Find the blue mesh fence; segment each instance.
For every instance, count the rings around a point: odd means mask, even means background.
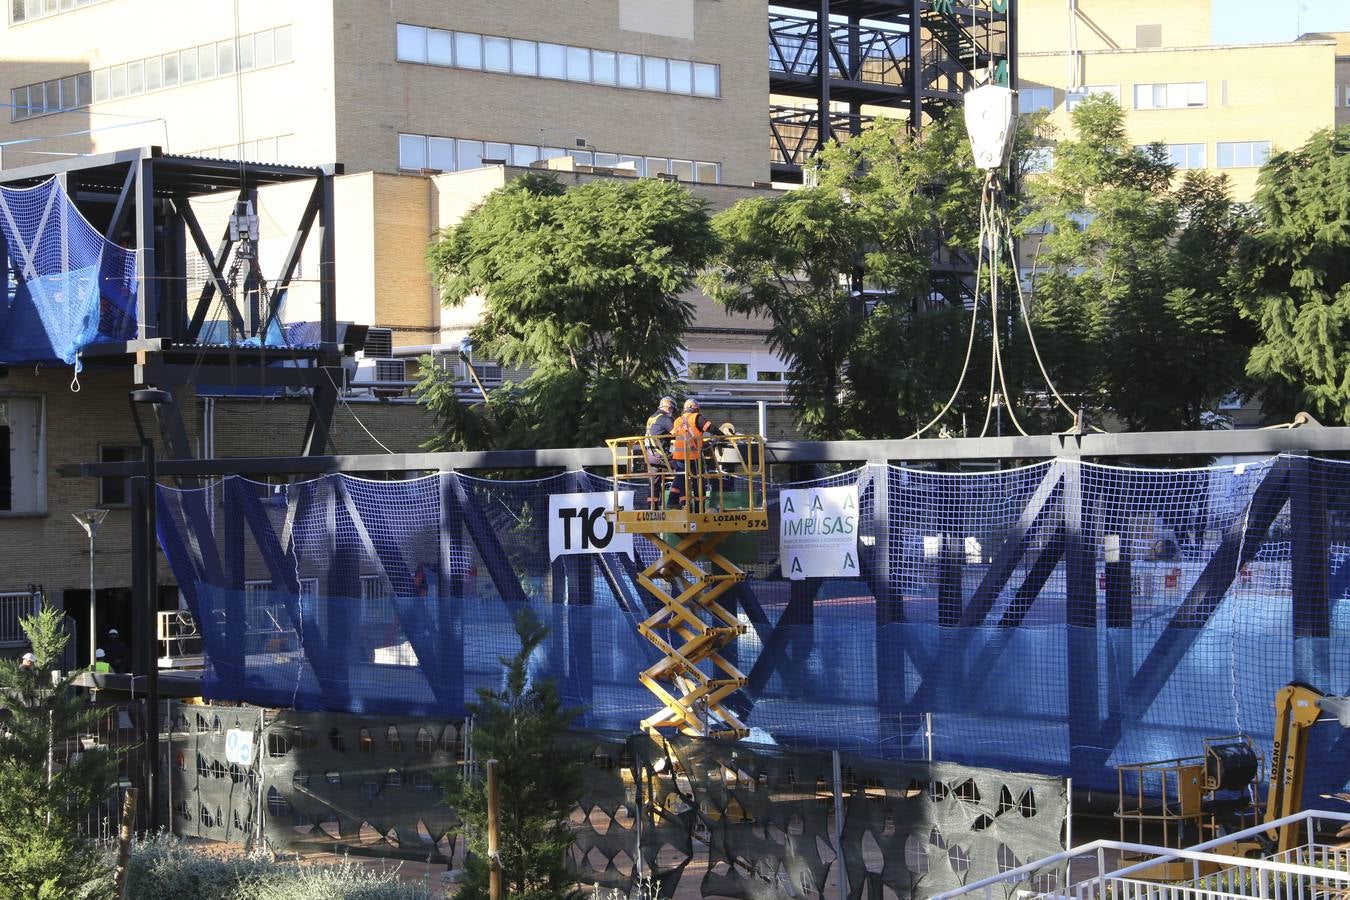
[[[136,334],[136,278],[134,253],[109,242],[84,219],[55,178],[29,188],[0,188],[0,233],[10,265],[11,278],[0,301],[0,363],[61,361],[78,365],[78,352],[94,342],[128,340]]]
[[[1177,470],[1129,469],[1060,460],[976,474],[868,466],[820,480],[770,487],[770,529],[746,549],[747,582],[725,597],[748,631],[728,652],[750,679],[736,704],[758,740],[900,758],[914,755],[924,736],[906,723],[931,712],[935,757],[961,763],[1074,776],[1082,786],[1114,790],[1114,764],[1197,754],[1203,738],[1246,732],[1269,747],[1275,690],[1296,679],[1333,694],[1350,691],[1350,463],[1286,455],[1243,465]],[[656,556],[650,541],[636,537],[636,560],[608,551],[550,559],[547,519],[551,494],[607,491],[609,480],[579,472],[530,481],[491,480],[450,473],[403,481],[374,481],[339,475],[291,485],[265,485],[234,477],[192,492],[160,487],[159,538],[203,633],[208,697],[303,709],[452,716],[502,677],[498,657],[515,653],[512,612],[526,602],[553,631],[530,671],[555,678],[588,727],[629,730],[658,707],[635,676],[657,658],[635,627],[650,605],[633,576]],[[777,543],[780,489],[849,485],[858,489],[860,578],[787,580],[780,576]],[[1314,790],[1339,789],[1350,776],[1350,743],[1333,727],[1317,732],[1310,771]]]

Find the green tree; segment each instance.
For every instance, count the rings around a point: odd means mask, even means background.
[[[526,900],[561,900],[581,897],[565,856],[574,839],[566,819],[583,791],[583,764],[558,741],[580,710],[564,708],[552,679],[529,677],[528,663],[549,632],[526,607],[517,616],[514,625],[522,647],[514,657],[501,657],[506,676],[501,690],[478,688],[478,702],[468,707],[476,722],[470,739],[477,761],[496,759],[499,785],[500,857],[505,895]],[[474,900],[488,897],[487,824],[486,786],[483,780],[472,781],[456,777],[447,785],[446,800],[463,820],[468,838],[465,881],[457,897]]]
[[[453,307],[476,295],[484,298],[484,317],[471,336],[482,354],[511,367],[531,370],[521,383],[494,390],[487,402],[464,405],[457,400],[451,376],[427,364],[416,392],[437,417],[441,432],[429,445],[432,449],[584,446],[636,431],[659,397],[673,389],[681,340],[693,317],[693,306],[682,298],[716,247],[705,204],[680,185],[656,180],[595,181],[567,189],[550,175],[531,173],[496,191],[458,224],[444,230],[428,248],[427,259],[443,302]]]
[[[1238,280],[1242,311],[1257,328],[1259,336],[1246,370],[1258,382],[1266,410],[1287,419],[1301,408],[1309,409],[1327,422],[1350,423],[1350,127],[1317,132],[1301,148],[1274,154],[1260,173],[1255,201],[1261,222],[1243,245]]]
[[[964,346],[966,317],[948,302],[930,299],[929,264],[941,246],[972,254],[977,245],[980,175],[973,167],[960,117],[950,117],[913,136],[902,122],[883,120],[847,143],[830,145],[815,158],[814,186],[772,197],[744,200],[713,219],[723,248],[716,264],[700,281],[705,291],[733,312],[768,318],[771,344],[790,364],[790,395],[804,429],[814,437],[883,436],[912,431],[943,405],[959,375],[961,356],[951,359],[950,346]]]
[[[66,755],[80,733],[88,730],[101,714],[71,687],[72,674],[53,681],[54,671],[68,638],[60,629],[61,618],[54,610],[44,609],[20,622],[38,660],[35,669],[25,669],[11,661],[0,661],[0,706],[8,711],[0,726],[0,898],[66,898],[103,895],[110,887],[109,872],[94,844],[76,831],[84,816],[109,794],[117,778],[118,760],[114,753],[96,748]],[[49,762],[55,754],[56,764],[49,776]]]
[[[1128,142],[1121,107],[1110,97],[1095,94],[1073,111],[1073,137],[1056,145],[1054,170],[1028,183],[1028,212],[1020,228],[1034,246],[1032,321],[1051,380],[1073,405],[1113,413],[1133,429],[1203,428],[1219,400],[1241,387],[1250,333],[1242,324],[1227,277],[1247,221],[1232,201],[1225,177],[1190,171],[1173,187],[1176,174],[1160,144],[1138,149]]]

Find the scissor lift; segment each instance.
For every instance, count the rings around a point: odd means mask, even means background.
[[[660,608],[638,625],[640,633],[660,650],[664,658],[639,674],[638,679],[664,704],[664,709],[642,721],[641,727],[654,735],[672,729],[688,734],[735,740],[749,735],[749,730],[724,703],[746,683],[746,677],[720,652],[747,629],[718,600],[746,575],[720,547],[727,538],[739,533],[766,530],[764,441],[761,436],[732,434],[706,437],[702,454],[679,471],[661,439],[646,437],[617,438],[606,441],[612,452],[614,496],[610,516],[619,531],[645,535],[661,550],[657,559],[640,573],[637,581],[661,603]],[[619,506],[619,491],[633,489],[645,508],[626,509]],[[669,487],[682,480],[686,489],[676,503],[668,499]]]

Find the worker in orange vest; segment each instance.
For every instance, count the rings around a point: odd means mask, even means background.
[[[685,472],[700,465],[705,435],[715,430],[711,420],[701,414],[698,402],[693,398],[687,398],[683,405],[683,412],[674,422],[672,429],[673,437],[671,455],[677,472],[673,492],[674,505],[683,505],[687,487],[687,479]]]

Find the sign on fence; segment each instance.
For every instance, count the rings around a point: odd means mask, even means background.
[[[254,732],[250,730],[234,729],[229,729],[226,736],[225,753],[227,762],[245,766],[253,764]]]
[[[603,515],[611,508],[614,495],[610,492],[550,494],[548,519],[550,561],[562,555],[602,553],[606,552],[627,554],[631,559],[635,556],[633,536],[629,533],[616,532],[615,525]],[[634,492],[628,491],[618,493],[620,506],[632,509]]]
[[[795,580],[810,577],[855,577],[859,575],[858,556],[858,494],[856,485],[848,486],[781,490],[780,495],[780,555],[782,576]]]

